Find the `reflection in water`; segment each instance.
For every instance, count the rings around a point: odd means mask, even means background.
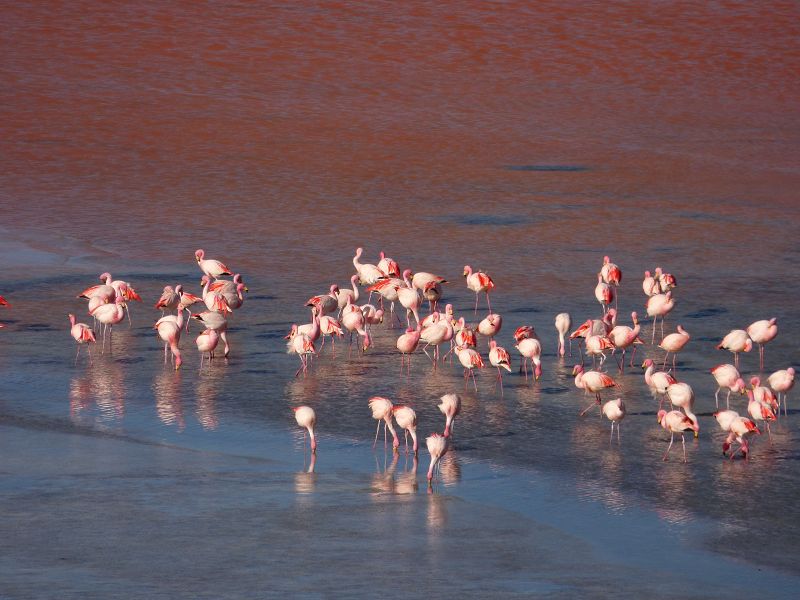
[[[379,455],[375,453],[376,472],[372,477],[372,490],[378,493],[373,495],[373,499],[377,499],[383,494],[390,494],[395,493],[395,481],[394,476],[397,466],[399,458],[399,453],[392,451],[383,454],[383,466],[379,462]],[[388,462],[388,455],[391,454],[391,462]]]
[[[411,465],[408,464],[409,460],[408,454],[405,458],[405,470],[396,477],[395,493],[401,495],[414,494],[418,492],[419,486],[417,479],[418,457],[414,455],[410,455]]]
[[[73,420],[78,420],[81,413],[90,409],[92,403],[96,403],[100,413],[99,420],[104,421],[121,420],[124,415],[125,396],[124,373],[120,365],[115,362],[101,363],[99,361],[90,367],[83,374],[74,376],[70,383],[70,415]]]
[[[157,413],[160,420],[166,425],[170,425],[177,424],[178,430],[182,431],[185,426],[181,397],[180,398],[181,372],[168,369],[164,369],[155,376],[153,383],[153,391],[155,396]]]
[[[666,521],[673,524],[683,524],[693,521],[695,517],[693,511],[689,509],[694,481],[694,471],[690,466],[679,461],[669,460],[656,470],[656,480],[660,495],[656,507],[657,514]]]
[[[461,466],[456,452],[451,449],[441,460],[439,463],[439,472],[442,483],[446,486],[451,486],[457,484],[461,478]]]
[[[218,417],[216,407],[216,401],[218,394],[218,390],[220,383],[220,378],[216,371],[209,369],[206,373],[199,377],[196,387],[196,415],[198,420],[204,429],[209,430],[215,430],[218,426]]]

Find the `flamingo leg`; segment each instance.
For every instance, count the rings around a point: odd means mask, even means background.
[[[492,313],[491,308],[490,300],[488,291],[486,291],[486,297],[488,309],[490,315]]]
[[[380,428],[381,421],[378,421],[376,431],[375,439],[373,445],[373,449],[374,449],[376,445],[379,432]]]
[[[474,371],[475,370],[471,369],[469,371],[472,378],[475,391],[476,392],[478,391],[475,379]]]
[[[681,433],[681,440],[683,451],[684,463],[687,463],[687,458],[686,454],[685,441],[683,433]]]
[[[479,296],[478,292],[476,292],[476,299],[474,313],[476,316],[477,312]]]
[[[667,461],[668,459],[669,452],[673,443],[674,439],[674,433],[672,433],[670,442],[668,448],[666,452],[662,458],[663,461]]]
[[[584,409],[579,414],[579,416],[582,416],[587,412],[596,406],[600,405],[598,401],[596,399],[595,402],[594,402]],[[602,413],[601,411],[601,415],[602,417]]]

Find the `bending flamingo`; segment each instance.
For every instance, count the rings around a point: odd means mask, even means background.
[[[674,441],[674,437],[676,433],[680,434],[683,451],[684,463],[687,463],[684,435],[684,431],[690,431],[699,432],[699,426],[685,415],[679,411],[675,410],[668,412],[660,409],[657,416],[659,423],[663,428],[671,433],[671,438],[667,450],[662,458],[663,461],[667,461],[669,453]]]
[[[564,312],[558,314],[555,318],[555,327],[559,334],[558,351],[559,356],[563,357],[565,354],[565,337],[571,326],[571,318],[569,313]],[[571,342],[572,338],[570,338],[570,356],[572,355],[571,346]]]
[[[375,439],[373,445],[374,449],[376,444],[381,422],[384,422],[384,429],[385,447],[386,445],[386,429],[388,428],[392,435],[393,439],[393,449],[397,451],[399,444],[399,440],[395,430],[392,424],[393,410],[393,405],[391,401],[384,397],[374,396],[368,400],[369,407],[372,412],[372,417],[378,421]]]
[[[310,443],[311,453],[316,454],[317,444],[315,436],[315,428],[316,418],[315,411],[310,406],[302,405],[304,406],[294,407],[292,409],[294,413],[297,424],[304,429],[304,443],[305,441],[306,430],[310,438]]]
[[[449,437],[452,432],[455,418],[460,413],[461,407],[461,399],[457,394],[452,393],[443,395],[440,399],[439,410],[444,414],[446,419],[444,431],[444,437]]]

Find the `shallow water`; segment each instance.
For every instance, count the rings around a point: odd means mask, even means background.
[[[341,4],[308,7],[140,8],[114,2],[63,7],[4,6],[0,159],[0,252],[7,266],[0,291],[14,306],[0,309],[0,438],[3,448],[1,594],[10,597],[94,597],[240,597],[259,593],[374,594],[378,568],[395,594],[659,596],[724,596],[741,580],[771,596],[789,596],[798,583],[798,411],[793,409],[754,443],[751,462],[722,459],[709,368],[731,358],[713,347],[729,329],[777,315],[781,333],[767,348],[767,372],[789,366],[797,356],[798,172],[798,8],[792,3],[714,6],[506,4],[490,13],[479,3],[458,10]],[[497,284],[491,303],[505,318],[499,341],[510,349],[513,328],[533,323],[544,342],[544,377],[533,386],[514,371],[499,396],[489,369],[478,375],[479,392],[466,388],[456,365],[433,372],[425,355],[414,355],[411,376],[401,376],[392,330],[376,326],[374,348],[363,357],[321,356],[308,377],[292,378],[298,361],[284,352],[289,323],[306,321],[305,298],[350,279],[354,247],[361,245],[369,262],[383,249],[405,266],[447,276],[446,299],[470,320],[474,299],[460,278],[464,263],[488,269]],[[666,325],[682,324],[694,337],[679,359],[678,377],[694,386],[701,437],[687,441],[688,463],[660,461],[667,442],[638,364],[661,353],[647,345],[623,376],[609,366],[628,408],[619,445],[608,443],[608,421],[576,414],[588,403],[573,386],[570,360],[555,357],[554,314],[567,309],[577,324],[600,311],[592,293],[604,253],[623,267],[619,320],[645,313],[640,274],[658,264],[678,275],[677,304]],[[199,294],[193,252],[198,246],[243,274],[251,292],[231,326],[232,357],[199,374],[192,332],[182,340],[186,363],[178,374],[166,367],[151,325],[160,314],[151,308],[164,285],[180,283]],[[435,400],[453,389],[464,394],[453,449],[430,496],[424,481],[428,454],[422,449],[416,476],[410,459],[370,449],[374,428],[365,400],[376,393],[416,407],[422,437],[443,427]],[[65,313],[86,313],[76,295],[105,270],[132,283],[145,301],[132,307],[133,324],[116,327],[111,354],[75,364]],[[317,410],[321,449],[312,475],[289,407],[304,403]],[[758,369],[756,352],[741,357],[748,377]]]

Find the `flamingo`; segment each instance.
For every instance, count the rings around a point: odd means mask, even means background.
[[[752,348],[752,340],[746,330],[737,329],[739,330],[731,330],[716,347],[718,349],[724,349],[728,350],[734,354],[734,364],[737,369],[739,366],[739,352],[749,352]]]
[[[659,317],[661,318],[662,339],[664,336],[664,318],[674,307],[675,302],[670,292],[656,294],[649,297],[646,305],[647,315],[653,318],[653,333],[651,343],[654,344],[656,323]]]
[[[70,334],[78,345],[75,360],[75,365],[77,362],[81,345],[86,343],[87,353],[91,364],[91,353],[89,349],[89,343],[96,343],[95,333],[89,326],[83,323],[76,322],[76,317],[72,314],[68,315],[71,325]]]
[[[420,326],[419,312],[419,308],[421,300],[417,289],[413,288],[409,278],[411,275],[411,269],[406,269],[403,274],[404,287],[401,287],[397,290],[399,303],[407,310],[407,326],[410,327],[410,314],[414,315],[416,323]]]
[[[617,287],[621,284],[622,274],[621,270],[616,264],[611,262],[609,256],[604,256],[603,263],[600,272],[603,282]]]
[[[310,297],[305,304],[307,306],[312,306],[316,308],[320,316],[334,313],[339,307],[337,295],[339,288],[335,284],[331,284],[329,293]]]
[[[498,373],[497,378],[500,382],[501,394],[503,393],[503,384],[501,367],[511,373],[510,360],[510,354],[502,347],[498,346],[496,341],[492,339],[489,344],[490,348],[489,353],[489,363],[496,368]]]
[[[404,362],[407,356],[408,363],[407,370],[410,374],[411,357],[409,355],[416,351],[420,341],[421,335],[421,329],[419,324],[417,324],[417,328],[413,329],[409,327],[404,334],[403,334],[397,339],[396,344],[397,349],[401,352],[401,374]]]
[[[350,333],[350,344],[352,347],[352,335],[355,331],[362,339],[362,352],[365,352],[371,345],[371,338],[366,328],[367,324],[364,314],[358,307],[351,304],[348,304],[343,311],[341,322],[343,327]],[[349,354],[353,348],[349,347]]]
[[[395,260],[386,256],[382,250],[380,253],[380,259],[377,265],[377,267],[382,274],[387,277],[393,276],[394,277],[400,277],[400,272],[398,264]]]
[[[740,450],[745,460],[748,460],[749,448],[748,438],[754,434],[760,435],[760,431],[752,420],[738,415],[734,410],[716,411],[714,415],[723,431],[728,432],[729,435],[723,443],[722,450],[723,456],[726,456],[729,449],[734,441],[739,442],[739,447],[729,456],[732,460]]]
[[[235,293],[239,283],[243,283],[241,274],[236,273],[231,280],[216,280],[211,283],[209,289],[211,291],[227,295]],[[247,292],[249,290],[246,285],[243,291]]]
[[[184,291],[181,285],[177,285],[175,291],[178,295],[180,299],[178,305],[178,310],[185,311],[191,316],[191,306],[198,303],[203,303],[202,298]],[[186,320],[186,331],[188,334],[191,318]]]
[[[755,322],[748,326],[747,332],[754,343],[758,344],[759,348],[760,365],[760,369],[763,373],[764,365],[764,345],[776,337],[778,332],[777,323],[777,318],[772,318],[768,320],[760,320]]]
[[[224,357],[227,358],[229,356],[230,348],[227,338],[227,320],[224,314],[214,311],[205,311],[201,313],[193,314],[191,318],[200,321],[206,328],[217,330],[224,345]]]
[[[386,432],[387,426],[393,437],[393,448],[396,453],[399,446],[399,439],[392,424],[393,408],[393,404],[388,398],[377,396],[373,396],[368,401],[369,408],[372,412],[372,417],[378,421],[378,425],[376,432],[375,440],[373,444],[373,450],[377,442],[378,433],[380,429],[381,420],[384,424],[384,429],[385,447],[386,445]]]
[[[524,339],[530,338],[534,338],[538,339],[538,337],[533,326],[524,325],[517,328],[513,334],[514,338],[517,343]]]
[[[313,343],[307,335],[303,334],[296,334],[291,337],[287,343],[287,353],[292,354],[297,354],[300,360],[301,364],[294,376],[297,377],[301,371],[306,375],[308,368],[308,360],[307,356],[312,356],[317,353]]]
[[[224,275],[232,275],[228,268],[221,262],[217,260],[204,258],[204,250],[198,249],[195,253],[195,257],[199,267],[204,274],[214,279],[218,279]]]
[[[332,352],[335,358],[335,336],[341,337],[343,334],[343,330],[341,325],[337,319],[327,315],[320,317],[319,322],[320,331],[322,335],[322,344],[320,350],[324,347],[326,337],[331,337],[333,349]]]
[[[559,334],[558,351],[559,356],[563,357],[565,354],[565,336],[571,327],[571,318],[569,313],[564,312],[558,314],[555,318],[555,327]],[[570,356],[572,355],[571,346],[571,337],[570,340]]]
[[[296,407],[292,407],[297,425],[304,429],[304,444],[305,442],[306,429],[310,439],[310,446],[312,455],[316,453],[317,445],[315,434],[315,428],[316,418],[315,411],[310,407],[306,405]]]
[[[686,415],[693,423],[699,427],[699,423],[697,418],[693,411],[695,397],[693,390],[689,384],[682,382],[676,382],[668,386],[666,390],[666,395],[673,407],[677,407],[682,409]],[[697,432],[694,436],[697,437]]]
[[[502,327],[502,316],[495,313],[491,313],[478,324],[478,333],[491,339],[498,334]]]
[[[604,313],[605,314],[610,304],[614,301],[615,297],[614,287],[603,281],[602,273],[598,273],[597,278],[597,284],[594,291],[595,296],[597,300],[601,305]]]
[[[426,444],[431,457],[431,462],[426,476],[430,486],[433,478],[433,472],[441,459],[447,452],[447,438],[435,432],[426,439]]]
[[[729,409],[729,401],[731,392],[737,392],[744,393],[745,387],[745,383],[735,366],[728,364],[720,364],[710,370],[718,385],[715,395],[715,399],[716,407],[719,408],[718,393],[724,388],[728,388],[728,392],[726,400],[726,405]]]
[[[160,309],[163,316],[165,310],[170,310],[175,309],[179,306],[180,299],[179,295],[172,286],[167,285],[163,289],[163,291],[159,299],[155,304],[155,308]]]
[[[159,336],[165,344],[164,351],[165,365],[167,361],[167,350],[169,347],[175,362],[175,369],[178,370],[182,363],[182,359],[179,347],[180,338],[183,327],[183,314],[180,310],[175,317],[167,316],[160,319],[156,322],[153,328],[157,330]]]
[[[408,443],[407,441],[409,431],[413,442],[413,454],[416,456],[418,452],[418,444],[416,431],[417,423],[417,417],[415,412],[411,407],[403,405],[393,405],[392,410],[396,424],[404,430],[406,454],[408,453]]]
[[[596,371],[584,371],[583,365],[575,365],[572,374],[575,378],[575,387],[582,389],[586,392],[594,393],[596,397],[596,401],[581,412],[579,416],[582,416],[589,410],[595,406],[601,406],[601,398],[600,393],[603,389],[616,386],[616,384],[612,378],[604,373]]]
[[[648,270],[644,272],[644,277],[642,285],[643,290],[646,296],[650,297],[655,295],[661,293],[660,287],[656,278],[652,276],[650,271]]]
[[[677,382],[675,378],[668,373],[663,371],[655,371],[655,366],[653,360],[648,358],[642,363],[642,368],[646,370],[644,376],[646,382],[654,396],[658,395],[661,396],[665,395],[669,386]],[[663,397],[659,399],[659,408],[661,408]]]
[[[337,287],[335,294],[337,301],[338,311],[339,309],[339,316],[344,307],[349,303],[355,305],[358,301],[360,297],[360,293],[357,284],[360,277],[356,274],[350,278],[351,288],[353,289],[346,289],[342,290]]]
[[[450,436],[452,432],[455,418],[460,413],[461,407],[461,398],[456,394],[450,393],[442,396],[438,405],[439,410],[445,415],[446,420],[444,432],[444,437],[446,438]]]
[[[443,277],[427,272],[416,272],[413,276],[411,280],[412,287],[422,291],[432,282],[439,284],[448,283],[448,281]]]
[[[360,283],[363,285],[373,285],[378,281],[385,278],[385,276],[376,265],[368,263],[361,263],[360,260],[364,248],[358,247],[352,262],[358,274]]]
[[[198,349],[201,355],[200,370],[202,370],[205,354],[208,353],[208,357],[209,363],[213,358],[213,353],[217,346],[220,338],[219,333],[215,330],[211,329],[207,329],[198,335],[195,341]]]
[[[422,349],[428,357],[436,364],[439,359],[439,346],[443,343],[450,341],[454,335],[454,329],[452,324],[449,319],[439,317],[439,312],[434,312],[435,318],[428,326],[423,328],[421,332],[421,340],[427,344]],[[434,357],[432,358],[428,354],[426,348],[431,345],[434,346]]]
[[[442,292],[441,284],[435,281],[430,281],[422,290],[422,297],[429,302],[429,309],[431,312],[438,309],[438,302],[441,298]]]
[[[793,388],[795,371],[793,367],[788,368],[788,369],[776,371],[769,376],[767,380],[771,388],[778,394],[779,405],[780,407],[781,395],[783,393],[783,398],[784,414],[788,415],[787,408],[787,392]]]
[[[474,331],[471,327],[467,326],[463,317],[460,317],[454,329],[455,333],[455,345],[473,348],[477,346],[477,340]]]
[[[377,309],[373,304],[364,304],[359,307],[364,316],[366,329],[367,328],[368,330],[370,325],[383,323],[384,309]]]
[[[613,441],[614,424],[617,424],[617,430],[618,444],[620,441],[620,423],[624,418],[626,414],[626,408],[621,398],[616,398],[618,399],[606,401],[602,406],[602,412],[611,423],[611,434],[610,441]]]
[[[465,264],[463,274],[466,279],[467,288],[476,293],[476,300],[474,313],[477,314],[479,295],[481,292],[485,292],[489,313],[491,313],[491,306],[489,296],[489,292],[494,289],[495,285],[490,276],[484,272],[479,270],[473,272],[473,269],[468,265]]]
[[[399,324],[403,324],[394,312],[394,304],[398,299],[398,290],[405,285],[403,279],[393,278],[381,280],[366,289],[369,293],[376,292],[381,296],[381,305],[383,308],[383,300],[390,302],[390,327],[394,327],[394,319],[397,318]]]
[[[111,334],[113,326],[119,323],[123,320],[125,315],[124,308],[124,299],[119,295],[112,304],[102,304],[94,309],[91,315],[100,323],[104,326],[102,335],[103,339],[101,354],[104,353],[106,334],[108,331],[109,345],[111,348]]]
[[[775,414],[767,403],[755,398],[754,391],[750,389],[747,390],[748,400],[748,412],[753,420],[756,424],[760,421],[765,423],[768,433],[769,438],[771,441],[771,434],[769,422],[777,420]]]
[[[757,375],[750,378],[750,384],[756,400],[769,406],[772,410],[779,411],[779,405],[776,397],[772,390],[767,387],[761,385],[761,380]]]
[[[244,293],[247,289],[243,283],[238,283],[233,290],[226,288],[222,288],[222,290],[217,293],[223,297],[228,307],[229,311],[238,310],[243,305],[244,299]]]
[[[465,387],[466,389],[466,382],[469,376],[471,376],[476,393],[477,391],[477,386],[475,381],[474,368],[484,368],[484,363],[479,353],[472,348],[461,346],[456,346],[455,352],[464,369]]]
[[[614,345],[615,349],[612,353],[612,355],[618,350],[622,350],[622,359],[619,364],[620,371],[624,372],[625,353],[628,347],[633,347],[630,365],[632,368],[635,355],[636,346],[645,343],[638,337],[640,330],[640,326],[636,312],[632,312],[631,315],[634,326],[633,328],[623,325],[617,325],[609,332],[608,336]]]
[[[84,298],[89,300],[89,311],[90,315],[99,305],[110,303],[114,303],[117,296],[116,291],[111,285],[112,279],[110,273],[104,272],[99,277],[102,283],[101,285],[94,285],[86,289],[77,296],[79,298]]]
[[[677,333],[672,333],[663,338],[659,346],[661,348],[666,352],[662,368],[664,368],[669,354],[673,352],[673,369],[675,369],[676,356],[690,340],[690,334],[684,330],[680,324],[677,327]]]
[[[659,287],[662,292],[666,292],[678,286],[677,285],[676,279],[672,274],[663,272],[661,268],[658,266],[655,270],[658,279]]]
[[[527,360],[531,360],[533,377],[536,382],[542,375],[541,359],[542,347],[540,341],[535,337],[528,337],[519,341],[515,346],[523,358],[523,369],[525,373],[526,381],[528,380],[527,369]]]
[[[684,463],[688,462],[687,461],[684,436],[684,432],[689,430],[699,433],[699,426],[681,412],[676,410],[669,411],[659,410],[657,416],[658,422],[663,428],[671,433],[671,437],[669,445],[662,459],[667,462],[669,453],[674,441],[674,434],[679,433],[681,437],[681,441],[683,449]]]
[[[586,338],[585,343],[586,354],[592,356],[593,360],[593,365],[597,356],[600,356],[600,369],[606,359],[605,350],[615,350],[614,343],[605,336],[595,335],[591,335]]]
[[[4,297],[0,296],[0,306],[11,306],[10,304]]]
[[[221,313],[230,313],[232,312],[224,296],[220,293],[210,291],[211,276],[203,275],[201,282],[203,285],[202,297],[205,305],[209,311],[215,311]]]

